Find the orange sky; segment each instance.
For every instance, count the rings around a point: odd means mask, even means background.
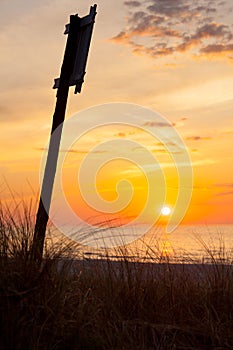
[[[67,119],[83,109],[106,103],[121,102],[141,105],[164,116],[178,132],[188,149],[192,162],[194,181],[192,199],[183,223],[232,223],[233,195],[233,160],[232,147],[233,125],[233,41],[231,1],[213,1],[207,6],[207,1],[179,1],[167,0],[127,1],[99,0],[96,21],[84,84],[80,95],[74,95],[71,87],[67,111]],[[72,0],[30,2],[29,0],[20,0],[15,3],[3,0],[0,5],[1,77],[0,85],[1,193],[2,200],[11,201],[8,184],[15,196],[28,198],[38,193],[40,164],[43,151],[48,141],[55,102],[56,91],[52,90],[53,81],[59,74],[66,38],[63,34],[64,25],[68,23],[70,14],[79,13],[81,17],[88,13],[90,4],[83,0],[79,2]],[[81,152],[67,152],[67,164],[74,164],[64,170],[64,187],[67,197],[71,192],[70,205],[85,217],[93,214],[82,205],[77,207],[75,203],[80,203],[77,176],[79,165],[83,157],[90,152],[90,147],[104,141],[110,131],[113,138],[123,142],[125,138],[141,143],[155,155],[164,170],[167,186],[165,203],[173,207],[176,200],[179,185],[175,168],[163,164],[172,163],[170,155],[165,152],[164,146],[152,148],[156,140],[136,132],[131,134],[124,125],[113,131],[110,127],[105,130],[95,130],[71,147]],[[115,161],[101,168],[97,177],[97,189],[104,200],[112,202],[116,198],[116,183],[126,177],[135,189],[132,201],[126,209],[127,214],[137,216],[147,196],[147,183],[144,175],[138,176],[137,171],[128,161]],[[130,187],[121,185],[122,200],[126,202],[130,192]],[[158,210],[159,205],[157,201],[151,211]]]

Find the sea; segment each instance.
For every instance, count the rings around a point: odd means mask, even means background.
[[[145,227],[113,227],[109,228],[103,227],[93,230],[93,226],[89,232],[81,227],[75,230],[62,230],[66,235],[57,230],[52,231],[57,242],[62,241],[68,242],[69,250],[73,250],[74,255],[81,256],[85,259],[110,259],[117,260],[122,259],[135,260],[145,262],[154,262],[169,261],[173,263],[213,263],[222,262],[233,263],[233,224],[220,224],[218,225],[181,225],[171,233],[167,233],[165,227],[162,226],[154,227],[145,233]]]

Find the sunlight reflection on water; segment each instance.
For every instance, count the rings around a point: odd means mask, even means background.
[[[233,261],[233,225],[208,225],[210,226],[201,225],[191,226],[181,225],[172,233],[166,233],[162,226],[153,228],[150,232],[140,239],[128,245],[115,248],[107,249],[100,247],[96,249],[85,246],[78,248],[86,258],[104,258],[108,257],[114,259],[118,259],[123,256],[132,259],[137,259],[143,261],[164,261],[168,260],[172,262],[201,262],[226,261]],[[118,228],[119,235],[130,234],[133,236],[136,232],[137,228],[130,227],[131,232],[124,232],[125,228]]]

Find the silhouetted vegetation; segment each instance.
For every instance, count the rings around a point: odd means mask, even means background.
[[[233,349],[233,264],[216,261],[213,256],[212,264],[182,264],[176,265],[162,259],[160,264],[148,263],[140,263],[136,258],[130,262],[127,258],[127,250],[121,249],[122,257],[116,263],[109,258],[103,260],[76,260],[72,254],[72,246],[51,244],[45,250],[44,260],[40,270],[32,269],[29,256],[33,233],[32,209],[29,205],[20,216],[6,208],[2,208],[0,214],[0,238],[1,242],[0,261],[0,303],[1,313],[0,326],[1,332],[0,349],[12,350],[87,349],[135,350],[164,349]],[[157,255],[154,261],[159,261]]]

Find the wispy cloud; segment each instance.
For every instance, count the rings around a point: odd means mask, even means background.
[[[164,122],[150,121],[146,121],[146,122],[142,124],[142,127],[146,126],[151,127],[155,127],[159,128],[166,127],[170,127],[170,125],[168,123]]]
[[[93,153],[97,154],[101,154],[106,153],[106,151],[88,150],[83,150],[67,149],[60,149],[59,152],[62,153],[69,153],[84,154]],[[33,149],[36,149],[34,150],[41,151],[48,151],[48,148],[38,147]]]
[[[190,136],[185,139],[188,141],[199,141],[206,140],[210,140],[213,138],[209,137],[205,137],[196,135],[197,136]]]
[[[114,135],[117,137],[123,138],[126,137],[126,133],[122,132],[118,132],[118,133]]]
[[[137,7],[141,5],[142,4],[138,1],[126,1],[123,3],[127,6],[132,7]]]
[[[151,57],[158,58],[169,55],[173,55],[190,51],[194,54],[202,57],[209,54],[226,55],[230,58],[233,53],[233,34],[231,25],[224,21],[224,15],[231,10],[228,3],[223,1],[219,2],[214,1],[208,2],[202,0],[198,0],[194,2],[190,0],[147,0],[143,1],[124,1],[129,12],[126,25],[121,32],[111,39],[115,43],[131,46],[134,53],[150,55]],[[142,36],[147,39],[141,43]]]
[[[178,168],[185,167],[183,168],[190,167],[190,163],[183,162],[181,161],[177,163],[175,163],[171,161],[172,162],[162,162],[158,164],[157,163],[151,164],[143,164],[141,165],[143,169],[146,173],[152,173],[158,171],[160,171],[160,169],[171,168]],[[128,169],[120,171],[121,176],[122,175],[130,175],[133,177],[137,176],[141,176],[141,170],[138,168],[133,167],[129,167]],[[212,159],[203,159],[205,160],[201,160],[193,162],[192,161],[192,166],[204,166],[209,165],[216,164],[216,161]]]
[[[227,191],[225,192],[221,192],[217,194],[216,195],[216,196],[220,196],[233,195],[233,191]]]
[[[209,188],[217,190],[219,189],[220,190],[221,188],[221,191],[220,191],[214,195],[218,197],[222,196],[233,195],[233,183],[217,183],[215,184],[214,184]]]
[[[172,125],[177,128],[180,127],[184,126],[185,122],[189,119],[186,117],[182,117],[184,118],[180,118],[178,121],[174,122],[173,123]]]
[[[174,148],[169,150],[169,152],[167,149],[157,146],[159,147],[153,146],[146,146],[146,149],[151,152],[158,154],[165,154],[170,155],[177,154],[181,154],[183,153],[182,150],[179,149],[179,147],[172,147]],[[146,151],[142,148],[140,147],[136,147],[131,151],[138,153],[142,152],[142,153]],[[162,144],[159,145],[162,146]],[[172,146],[174,146],[173,144]]]
[[[216,183],[218,184],[214,184],[213,187],[222,188],[233,188],[233,183]]]

